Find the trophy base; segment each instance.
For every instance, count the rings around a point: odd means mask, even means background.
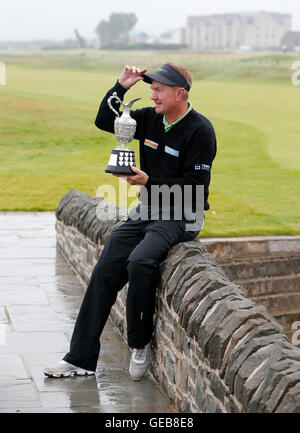
[[[130,166],[128,170],[128,167],[126,172],[125,170],[121,172],[120,170],[111,170],[107,168],[106,167],[105,173],[117,174],[119,175],[130,176],[134,176],[137,174],[133,172],[130,168]]]
[[[135,166],[135,156],[134,151],[126,147],[120,147],[112,150],[108,164],[105,170],[106,173],[116,174],[120,175],[129,176],[133,176],[137,174],[131,170],[130,166]]]

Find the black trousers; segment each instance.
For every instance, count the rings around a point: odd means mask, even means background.
[[[184,221],[148,220],[135,220],[129,219],[112,232],[104,247],[98,262],[94,268],[76,321],[70,345],[70,351],[65,355],[64,360],[79,367],[95,371],[100,349],[100,343],[99,339],[117,295],[127,282],[129,282],[126,306],[127,333],[128,345],[134,348],[143,348],[151,339],[153,331],[153,316],[155,309],[156,290],[159,274],[159,265],[165,258],[170,248],[177,243],[190,240],[196,237],[199,232],[185,231],[185,225]]]

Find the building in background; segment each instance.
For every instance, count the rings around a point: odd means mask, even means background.
[[[191,16],[187,18],[186,31],[186,43],[189,49],[200,51],[205,50],[217,50],[238,49],[241,47],[247,47],[254,50],[275,49],[280,49],[282,46],[282,39],[287,32],[291,31],[291,15],[272,12],[258,11],[257,12],[239,13],[203,16]]]
[[[288,31],[284,36],[282,40],[282,47],[288,51],[293,51],[300,52],[300,32],[298,31]]]
[[[186,29],[184,28],[174,28],[176,29],[172,29],[168,30],[160,35],[159,42],[163,44],[172,44],[185,45],[185,37]]]
[[[146,32],[142,31],[135,31],[130,34],[130,42],[133,44],[145,44],[150,41],[148,40],[150,39],[148,34]]]

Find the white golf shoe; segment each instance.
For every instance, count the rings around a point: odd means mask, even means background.
[[[63,360],[60,361],[55,363],[49,366],[44,369],[44,375],[48,377],[68,377],[77,375],[81,376],[88,375],[92,375],[96,372],[77,367]]]
[[[151,343],[148,343],[144,348],[140,349],[133,348],[132,350],[132,354],[130,362],[129,371],[131,377],[134,381],[138,381],[142,379],[146,373],[149,367],[150,363],[150,361]]]

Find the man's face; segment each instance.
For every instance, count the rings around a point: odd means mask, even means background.
[[[175,86],[171,86],[155,81],[153,81],[151,85],[152,93],[151,99],[155,102],[155,110],[157,114],[161,114],[166,115],[171,112],[178,103],[177,98],[177,92],[178,88]]]

